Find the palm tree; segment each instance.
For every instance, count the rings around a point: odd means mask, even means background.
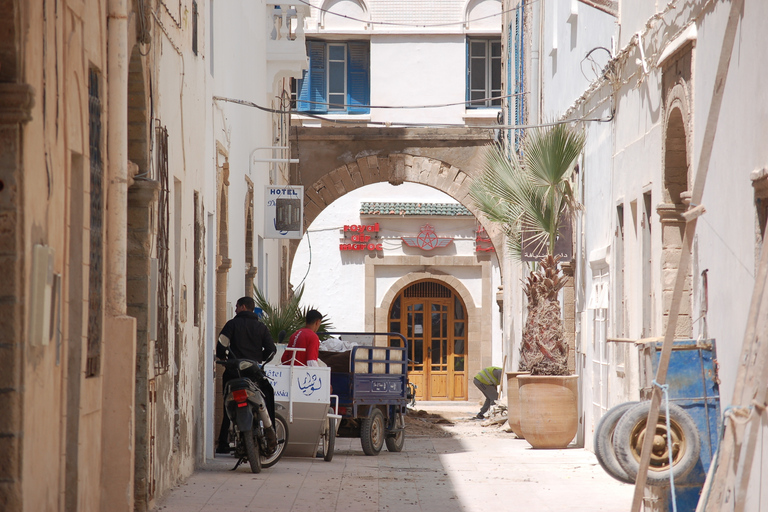
[[[547,129],[538,129],[530,132],[522,147],[522,162],[518,157],[509,159],[501,145],[489,146],[481,175],[471,184],[470,195],[478,209],[491,221],[500,224],[505,234],[510,252],[515,259],[522,260],[524,236],[527,246],[546,250],[546,255],[524,282],[524,291],[528,297],[527,316],[522,338],[520,370],[542,375],[564,375],[568,373],[567,365],[568,347],[564,340],[561,313],[557,294],[567,282],[558,268],[559,258],[554,255],[555,243],[562,223],[571,221],[573,214],[579,207],[570,179],[576,162],[585,145],[585,136],[583,132],[565,124],[559,124]]]

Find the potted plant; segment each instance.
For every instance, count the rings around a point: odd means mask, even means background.
[[[585,136],[583,132],[566,124],[559,124],[550,128],[534,130],[527,135],[522,147],[522,157],[508,158],[500,144],[489,147],[481,174],[472,184],[470,194],[477,207],[489,220],[500,224],[505,234],[510,254],[522,262],[523,256],[523,237],[527,246],[546,254],[530,271],[522,286],[528,300],[526,319],[521,339],[520,356],[520,371],[531,375],[518,375],[520,416],[520,427],[523,435],[534,448],[563,448],[574,438],[578,424],[577,396],[577,375],[570,375],[567,365],[569,347],[565,341],[558,293],[567,282],[559,267],[559,258],[555,256],[555,243],[564,223],[571,222],[573,213],[579,209],[571,182],[574,167],[585,145]]]
[[[260,319],[267,327],[275,343],[286,344],[290,335],[305,326],[306,314],[313,306],[300,307],[300,303],[303,293],[303,287],[299,287],[287,302],[281,305],[274,305],[270,303],[259,289],[254,286],[254,298],[257,308],[261,309]],[[318,336],[321,341],[329,337],[326,332],[334,328],[325,314],[318,332]],[[285,335],[283,339],[280,338],[281,334]]]

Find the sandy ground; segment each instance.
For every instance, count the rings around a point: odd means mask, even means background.
[[[451,411],[429,412],[417,407],[408,410],[406,417],[406,432],[407,438],[417,437],[440,438],[453,437],[457,438],[483,436],[516,439],[515,433],[506,430],[505,421],[506,416],[497,413],[490,418],[482,421],[474,419],[464,411]]]

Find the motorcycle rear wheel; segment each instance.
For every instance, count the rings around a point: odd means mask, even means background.
[[[275,416],[275,430],[278,441],[283,440],[283,442],[278,444],[275,452],[271,456],[262,455],[261,462],[263,468],[269,468],[275,465],[280,459],[288,442],[288,426],[286,420],[281,415],[277,414]]]
[[[247,456],[251,469],[251,473],[257,474],[261,472],[262,465],[259,451],[258,442],[255,438],[255,431],[250,431],[241,433],[246,451]]]

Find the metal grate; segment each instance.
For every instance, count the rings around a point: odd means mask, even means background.
[[[94,69],[89,69],[89,134],[90,168],[90,239],[89,262],[89,296],[86,372],[86,378],[98,376],[100,372],[100,361],[103,321],[103,210],[104,203],[103,194],[102,128],[101,120],[102,112],[99,83],[100,78],[98,72]]]
[[[158,126],[156,130],[157,166],[160,188],[158,207],[158,229],[157,240],[158,274],[158,308],[157,317],[158,321],[157,336],[155,347],[155,375],[167,373],[169,367],[169,301],[168,294],[170,286],[169,245],[170,216],[169,211],[169,183],[168,160],[168,132],[166,127]]]
[[[413,297],[422,298],[450,298],[452,295],[450,289],[439,283],[430,281],[423,281],[414,284],[405,289],[402,295],[407,298]]]

